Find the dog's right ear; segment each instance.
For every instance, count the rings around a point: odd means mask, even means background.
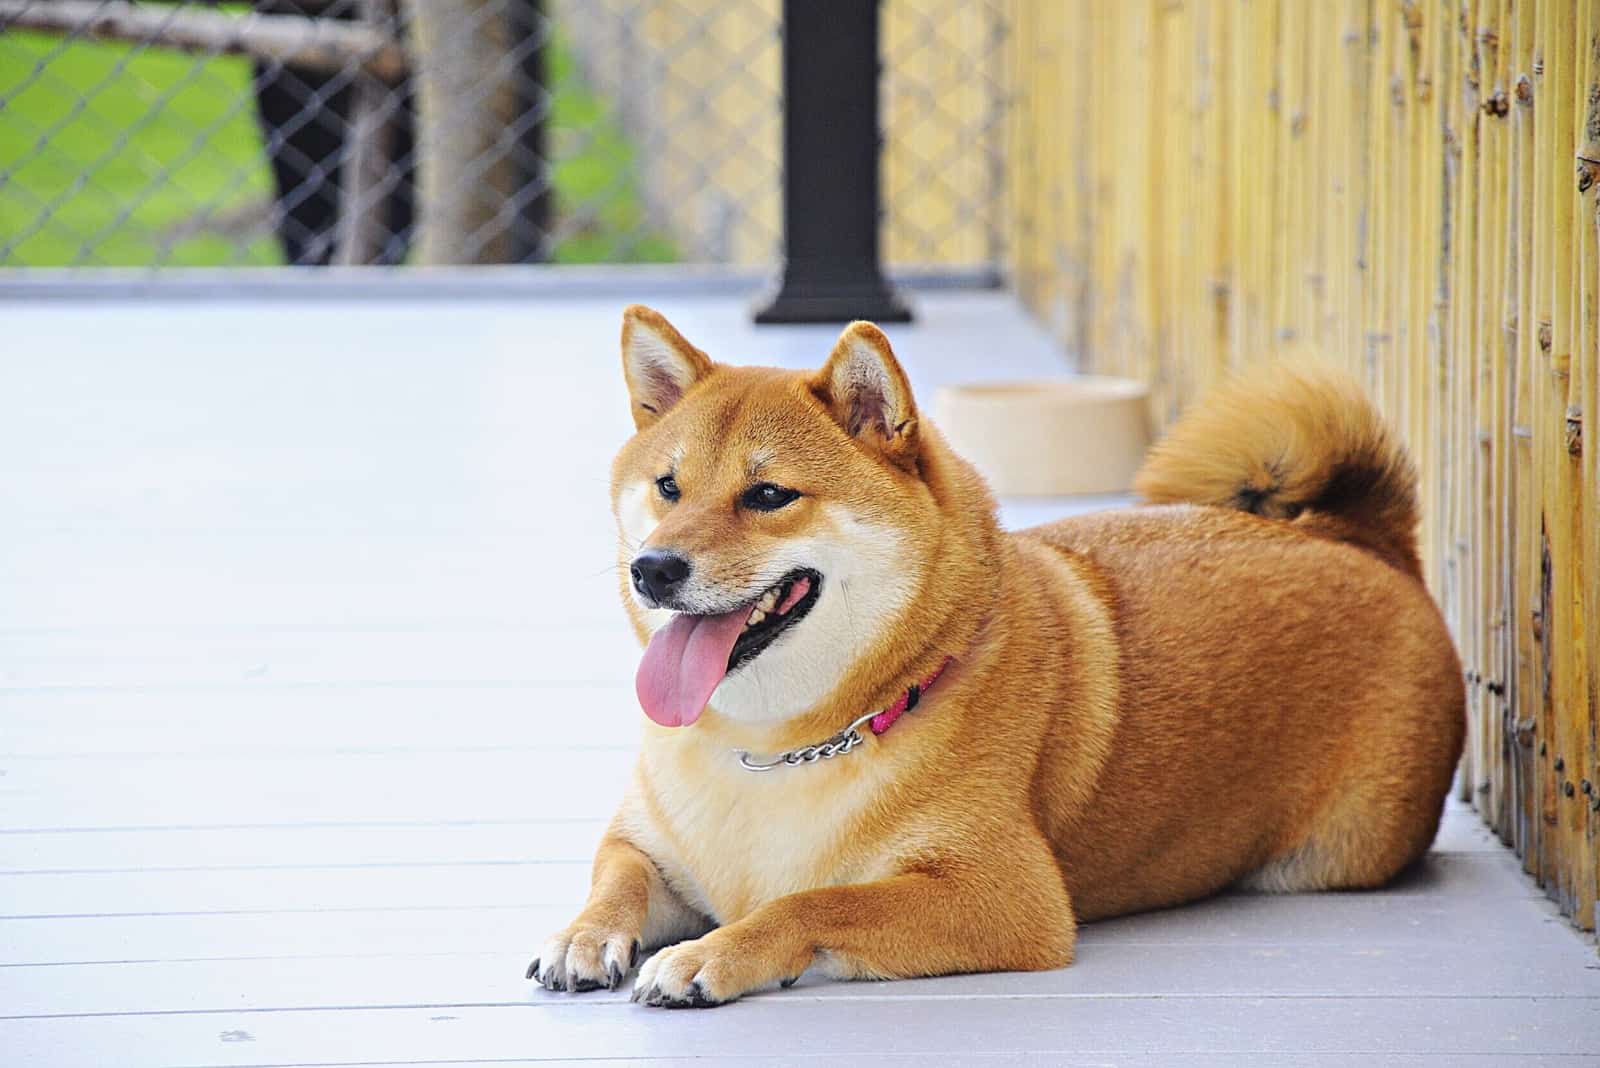
[[[658,420],[697,382],[713,369],[712,360],[692,345],[657,311],[641,305],[633,305],[624,310],[621,340],[624,373],[631,400],[631,410],[637,429],[643,429]]]

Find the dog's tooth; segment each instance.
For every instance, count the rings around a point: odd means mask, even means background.
[[[759,610],[770,613],[776,605],[778,595],[776,589],[769,589],[762,597],[759,602]]]
[[[751,613],[747,622],[746,626],[753,626],[762,622],[765,618],[765,613],[759,606],[751,611]]]

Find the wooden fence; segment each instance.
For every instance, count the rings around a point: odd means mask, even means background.
[[[1093,368],[1150,380],[1160,418],[1167,419],[1226,368],[1312,349],[1357,371],[1407,438],[1423,470],[1424,544],[1431,585],[1454,630],[1468,676],[1471,734],[1459,789],[1578,925],[1594,926],[1600,805],[1595,733],[1600,651],[1600,475],[1596,474],[1597,346],[1600,299],[1600,0],[1017,0],[1013,33],[1016,109],[1009,151],[1015,274],[1027,300]]]

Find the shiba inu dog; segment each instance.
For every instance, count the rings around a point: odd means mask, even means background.
[[[1181,421],[1146,461],[1137,488],[1148,505],[1003,533],[986,485],[922,417],[885,335],[868,323],[851,324],[817,373],[715,364],[651,309],[630,307],[623,318],[623,366],[637,432],[615,459],[612,482],[626,605],[645,648],[636,686],[648,723],[632,784],[598,850],[588,905],[544,946],[528,975],[554,991],[618,987],[645,950],[633,997],[655,1006],[715,1006],[817,968],[832,977],[885,978],[1062,967],[1072,961],[1077,922],[1186,902],[1239,883],[1276,891],[1379,887],[1429,848],[1462,745],[1465,724],[1463,676],[1447,630],[1420,578],[1414,467],[1356,386],[1331,372],[1280,368],[1224,387]]]

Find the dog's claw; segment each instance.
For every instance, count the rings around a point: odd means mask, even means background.
[[[622,967],[617,962],[612,962],[608,969],[608,977],[607,990],[614,990],[622,983],[624,975]]]
[[[528,967],[526,973],[525,978],[529,980],[535,979],[540,963],[540,958],[535,958]]]
[[[800,975],[795,975],[780,980],[780,989],[787,989],[792,987],[799,981]]]
[[[642,992],[636,987],[631,1000],[636,1002],[640,1001],[649,1006],[675,1009],[716,1007],[724,1003],[711,997],[698,980],[693,982],[685,995],[681,997],[670,996],[658,985],[652,986],[648,992]]]
[[[721,1003],[711,998],[698,980],[692,982],[686,998],[668,1002],[670,1008],[706,1008],[715,1007]]]
[[[631,970],[638,962],[639,957],[642,951],[642,945],[639,939],[634,939],[631,944],[628,968]]]

